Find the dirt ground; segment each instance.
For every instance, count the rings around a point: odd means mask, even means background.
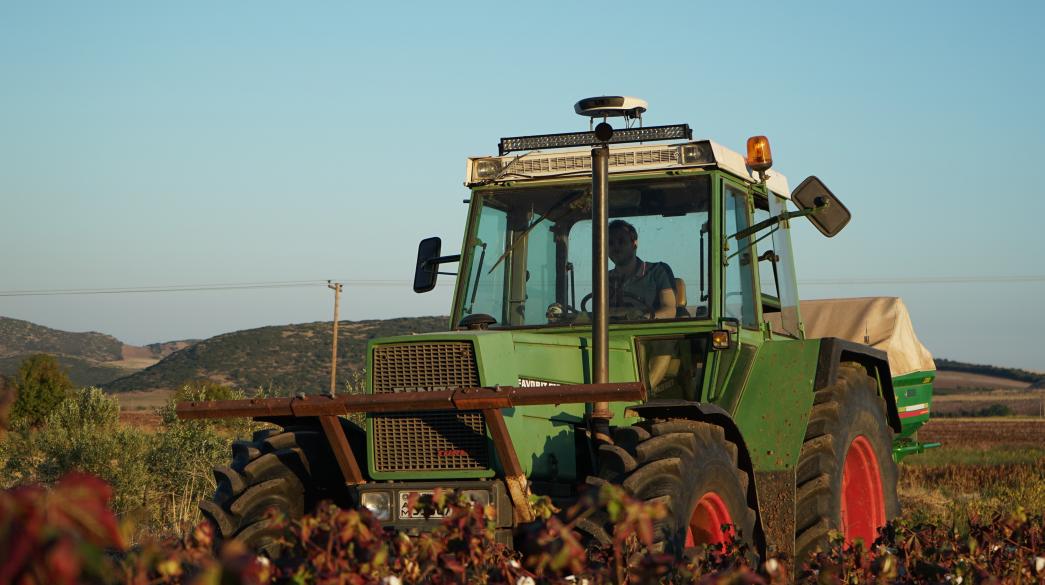
[[[999,377],[963,372],[941,370],[936,372],[936,377],[933,385],[935,389],[947,390],[952,389],[1024,389],[1031,384]]]
[[[918,433],[919,440],[929,442],[940,442],[947,446],[987,449],[1002,446],[1012,446],[1045,448],[1045,418],[1000,417],[996,418],[951,418],[931,419]]]
[[[979,391],[956,394],[933,395],[932,410],[934,415],[943,416],[960,416],[964,413],[969,414],[997,405],[1005,406],[1015,415],[1035,417],[1045,413],[1045,390],[1001,390]]]
[[[155,390],[151,391],[141,391],[112,394],[119,400],[121,408],[120,417],[121,422],[141,428],[157,428],[160,423],[159,409],[166,405],[175,392],[170,390]]]

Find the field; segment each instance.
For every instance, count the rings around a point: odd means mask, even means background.
[[[128,554],[123,568],[156,583],[183,583],[170,569],[196,571],[232,560],[210,554],[208,531],[189,530],[200,517],[196,504],[215,490],[209,467],[228,461],[229,443],[234,436],[249,436],[251,429],[241,425],[177,422],[159,411],[174,397],[168,392],[142,392],[107,395],[96,389],[79,392],[77,399],[65,401],[47,427],[33,433],[23,429],[9,434],[6,453],[0,450],[12,483],[37,481],[54,484],[64,469],[86,469],[108,482],[108,487],[74,475],[67,485],[75,493],[98,501],[83,503],[111,522],[111,533],[124,535],[100,546],[121,546],[120,537],[140,551]],[[893,560],[918,577],[910,583],[937,582],[930,575],[1045,575],[1034,563],[1042,537],[1040,520],[1045,512],[1045,419],[1026,417],[964,418],[935,418],[921,430],[921,440],[943,442],[943,447],[906,459],[900,469],[901,516],[885,542]],[[391,541],[358,535],[382,533],[379,529],[359,533],[360,516],[354,512],[321,510],[288,537],[295,548],[271,565],[259,565],[242,551],[235,562],[276,571],[287,578],[322,567],[335,573],[369,574],[376,585],[385,571],[404,576],[419,566],[445,566],[445,553],[426,558],[433,545],[484,552],[455,560],[463,570],[479,572],[529,570],[550,577],[548,559],[565,559],[558,576],[537,582],[565,582],[564,575],[592,571],[601,576],[592,583],[614,581],[596,550],[587,562],[584,549],[544,548],[570,539],[554,518],[529,537],[536,538],[523,566],[506,564],[507,552],[497,552],[481,511],[451,522],[449,531],[435,540]],[[821,576],[841,567],[858,583],[888,577],[887,564],[861,561],[839,549],[816,561]],[[648,566],[684,573],[719,571],[734,578],[746,571],[743,553],[733,553],[699,565],[666,566],[663,558]],[[658,512],[620,499],[617,505],[636,532]],[[228,388],[205,386],[182,388],[177,398],[191,400],[232,398]],[[394,552],[384,568],[367,565],[365,560],[382,547]],[[30,508],[68,500],[65,496],[50,500],[40,496]],[[433,580],[421,573],[401,582],[427,583]],[[47,551],[51,536],[40,532],[38,546]],[[313,530],[324,524],[345,524],[343,530]],[[180,539],[156,541],[157,535],[181,534]],[[22,491],[18,497],[36,498],[41,492]],[[809,574],[799,582],[825,582]],[[107,504],[100,498],[111,489],[113,497]],[[61,468],[42,463],[61,460]],[[459,582],[457,575],[440,582]]]
[[[1045,418],[998,417],[994,418],[943,418],[931,420],[919,433],[920,440],[941,442],[943,446],[906,459],[902,465],[899,491],[903,516],[911,521],[936,523],[962,530],[972,520],[1021,511],[1032,514],[1045,514]]]
[[[976,449],[982,451],[999,450],[1003,451],[1018,447],[1045,449],[1045,418],[1008,417],[933,419],[920,430],[919,438],[924,441],[934,441],[943,443],[942,453]]]
[[[150,391],[137,391],[120,393],[113,395],[119,400],[120,408],[119,418],[121,423],[141,428],[146,430],[158,428],[160,422],[159,409],[166,405],[175,392],[168,390],[152,390]]]

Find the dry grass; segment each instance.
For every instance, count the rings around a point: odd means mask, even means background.
[[[898,489],[904,516],[919,521],[929,521],[962,527],[968,525],[970,518],[985,518],[994,513],[1007,513],[1019,508],[1034,514],[1045,513],[1045,419],[1007,418],[933,419],[919,433],[920,440],[942,442],[942,447],[906,459],[901,467],[901,475]]]

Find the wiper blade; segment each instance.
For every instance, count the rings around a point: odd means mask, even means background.
[[[523,232],[494,263],[488,272],[488,274],[492,273],[505,258],[510,255],[518,244],[526,239],[529,233],[553,213],[565,205],[572,203],[585,194],[584,190],[573,194],[569,194],[561,199],[547,211],[537,219],[532,222]]]

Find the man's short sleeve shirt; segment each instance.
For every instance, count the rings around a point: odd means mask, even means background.
[[[633,306],[637,304],[636,299],[641,300],[645,307],[655,310],[659,308],[659,292],[665,289],[674,289],[674,276],[672,270],[665,262],[646,262],[636,259],[639,264],[639,268],[635,274],[623,279],[615,275],[616,269],[610,271],[610,295],[609,304],[616,307]]]

